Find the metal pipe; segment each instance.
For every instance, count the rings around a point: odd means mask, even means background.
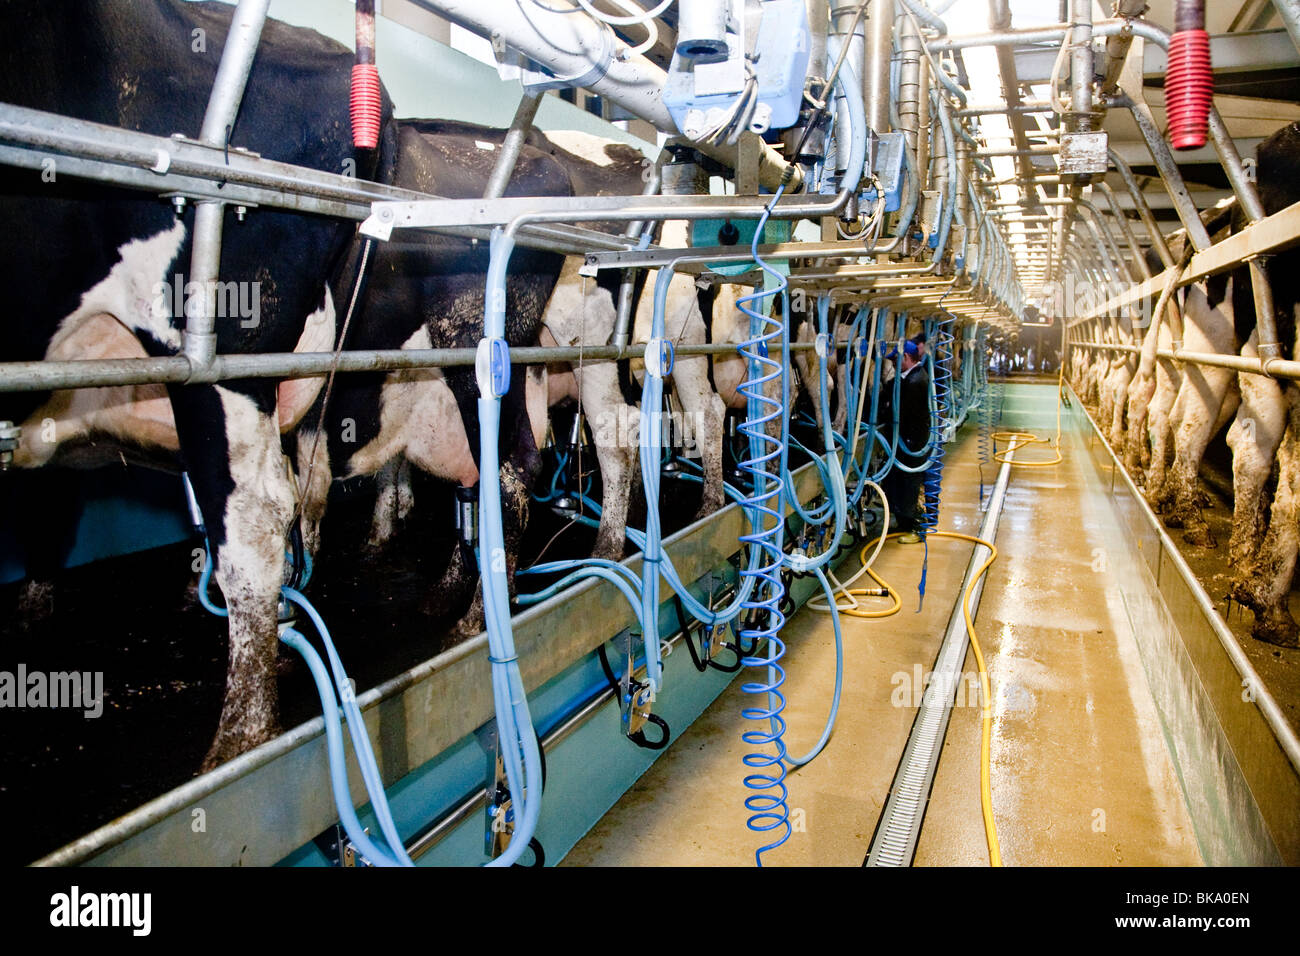
[[[895,13],[894,0],[872,0],[867,12],[866,43],[864,70],[864,96],[868,126],[878,134],[888,132],[892,129],[890,121],[890,81]]]
[[[225,203],[212,200],[202,200],[196,204],[194,213],[193,240],[190,269],[192,280],[201,292],[196,298],[199,308],[186,310],[183,337],[183,350],[185,355],[199,367],[211,364],[216,354],[217,343],[216,322],[216,304],[225,209]]]
[[[1113,94],[1116,89],[1131,46],[1133,35],[1132,31],[1123,31],[1107,37],[1101,93],[1105,95]],[[1141,16],[1148,7],[1147,0],[1117,0],[1114,9],[1114,16],[1124,18],[1135,18]]]
[[[1094,230],[1099,239],[1103,241],[1108,255],[1117,265],[1122,272],[1121,279],[1126,275],[1129,283],[1136,282],[1136,277],[1132,270],[1127,265],[1113,237],[1101,212],[1094,204],[1087,200],[1080,199],[1078,203],[1079,208],[1088,212]]]
[[[0,363],[0,393],[157,384],[195,384],[247,378],[294,379],[327,374],[336,363],[334,352],[217,355],[209,365],[198,367],[184,355],[139,359],[104,359],[73,361],[44,360]],[[345,350],[337,356],[338,373],[387,371],[474,366],[477,353],[473,348],[428,349]],[[514,347],[509,354],[513,365],[536,365],[556,362],[605,361],[644,357],[644,344],[622,348],[612,345],[577,347]],[[679,356],[735,354],[735,345],[678,345],[674,352]],[[813,349],[813,343],[791,343],[791,352]]]
[[[828,66],[827,57],[827,34],[829,26],[829,9],[828,0],[804,0],[810,29],[810,43],[808,77],[826,79]]]
[[[211,145],[224,146],[235,123],[271,0],[240,0],[233,14],[226,42],[210,94],[199,137],[202,141]]]
[[[1020,111],[1021,104],[1020,86],[1014,54],[1009,46],[997,46],[996,53],[1007,111],[1007,120],[1011,130],[1015,152],[1009,154],[1017,157],[1017,166],[1022,183],[1027,184],[1034,174],[1034,169],[1029,152],[1022,152],[1030,149],[1025,114]],[[992,31],[1005,31],[1010,29],[1012,21],[1009,0],[989,0],[989,25]]]
[[[955,690],[960,684],[969,642],[962,602],[958,601],[951,614],[932,671],[932,676],[899,763],[865,861],[866,866],[907,866],[913,858],[929,800],[924,797],[928,794],[941,756],[943,742],[954,704]],[[994,543],[1010,480],[1014,454],[1014,448],[1005,455],[977,536],[983,541]],[[972,552],[958,594],[965,595],[969,589],[969,610],[972,621],[977,614],[985,578],[976,576],[991,551],[980,543]]]
[[[626,348],[629,342],[633,323],[633,311],[636,277],[635,271],[625,270],[620,282],[616,319],[611,344],[620,349]],[[663,183],[663,166],[670,156],[669,150],[661,150],[660,154],[643,189],[642,196],[654,196],[661,190]],[[644,230],[647,224],[641,221],[631,222],[623,235],[630,239],[634,238]]]
[[[483,194],[484,198],[491,199],[503,196],[515,169],[519,155],[531,129],[543,95],[540,91],[525,90],[520,100],[510,126],[505,134],[494,166]]]
[[[726,0],[680,0],[678,7],[676,50],[681,56],[689,58],[727,54],[727,26],[731,11],[731,4]]]
[[[1281,20],[1296,47],[1300,51],[1300,0],[1273,0],[1273,4],[1276,9]]]
[[[1199,366],[1220,368],[1243,373],[1296,381],[1300,381],[1300,361],[1278,359],[1267,362],[1261,359],[1243,356],[1189,351],[1180,349],[1159,349],[1156,354],[1160,358]],[[1139,352],[1141,347],[1121,344],[1077,342],[1078,347],[1104,351]]]
[[[995,114],[999,115],[1016,113],[1026,115],[1055,112],[1051,104],[1038,101],[1032,102],[1023,102],[1019,107],[1011,108],[1004,105],[999,106],[993,105],[970,107],[959,110],[958,115],[964,118]]]
[[[938,38],[929,42],[930,50],[935,53],[977,47],[994,46],[1003,47],[1052,42],[1061,42],[1071,28],[1067,24],[1028,28],[995,28],[979,34],[958,35]],[[991,0],[992,5],[1000,0]]]
[[[961,253],[961,267],[959,274],[966,275],[970,247],[973,239],[972,218],[972,197],[968,188],[959,188],[957,196],[957,213],[962,223],[963,237],[963,247]],[[972,172],[972,161],[968,144],[962,139],[958,139],[956,145],[957,152],[956,165],[959,182],[970,183]]]
[[[206,144],[226,149],[235,124],[271,0],[241,0],[234,12],[201,127],[199,139]],[[216,353],[216,301],[225,205],[221,201],[205,200],[198,203],[194,212],[193,241],[190,269],[191,279],[201,291],[198,300],[200,307],[187,313],[182,346],[189,359],[201,366],[211,363]]]
[[[1173,267],[1175,263],[1164,235],[1156,221],[1144,194],[1138,184],[1130,166],[1112,147],[1109,151],[1110,162],[1115,166],[1132,198],[1139,215],[1165,268]]]
[[[1239,197],[1255,193],[1254,187],[1247,177],[1234,142],[1217,110],[1212,107],[1209,119],[1209,132],[1213,139],[1222,165],[1234,191]],[[1131,22],[1135,33],[1158,44],[1167,51],[1171,41],[1170,34],[1162,28],[1146,21],[1120,21]],[[1256,199],[1248,208],[1244,199],[1243,206],[1252,216],[1257,210],[1262,218],[1261,208]],[[1144,101],[1139,101],[1149,115],[1149,110]]]
[[[1118,198],[1113,188],[1103,180],[1096,185],[1107,199],[1114,217],[1128,245],[1134,261],[1145,280],[1151,278],[1152,274],[1141,247],[1126,215],[1120,206]]]
[[[1024,161],[1033,156],[1054,156],[1060,153],[1060,143],[1054,144],[1028,145],[1024,147],[1004,147],[986,148],[978,150],[976,155],[981,158],[1004,157],[1019,157]]]
[[[931,64],[928,57],[922,57],[919,63],[919,82],[917,154],[917,163],[921,178],[921,187],[923,191],[931,188],[940,178],[940,170],[937,165],[942,146],[943,137],[935,138],[933,134],[931,105],[930,100],[931,78],[930,74]],[[931,161],[931,145],[932,139],[938,148],[934,151],[936,167],[933,179],[929,176]]]
[[[865,35],[860,0],[830,0],[830,35],[838,37],[841,44],[839,58],[855,77],[864,77]],[[833,140],[835,145],[836,171],[844,171],[848,163],[849,147],[848,138],[839,133],[850,125],[847,102],[843,96],[837,93],[833,98],[835,114],[835,122]]]
[[[1222,165],[1227,174],[1234,193],[1247,217],[1253,222],[1265,218],[1266,214],[1254,184],[1247,179],[1242,161],[1234,140],[1228,130],[1217,108],[1211,108],[1209,115],[1209,130]]]
[[[1071,45],[1071,87],[1070,110],[1066,117],[1068,125],[1075,131],[1090,131],[1093,124],[1093,106],[1092,87],[1094,70],[1092,0],[1071,0],[1072,18]]]
[[[904,15],[897,19],[900,41],[899,91],[898,100],[899,127],[906,135],[907,142],[913,152],[919,154],[918,138],[921,94],[920,65],[922,50],[921,38],[911,17]]]
[[[0,142],[17,146],[0,145],[0,161],[37,170],[50,152],[59,154],[60,169],[70,175],[156,193],[171,192],[232,203],[243,203],[357,220],[368,218],[375,201],[412,201],[437,197],[342,175],[283,163],[233,150],[227,153],[191,143],[97,124],[0,103]],[[628,243],[606,234],[561,225],[533,228],[520,242],[530,247],[565,252],[581,252],[592,248],[627,249]],[[469,226],[446,231],[467,238],[490,238],[489,230]]]
[[[1211,245],[1210,237],[1188,192],[1180,171],[1145,101],[1133,98],[1121,91],[1112,101],[1114,105],[1128,107],[1140,130],[1167,191],[1194,247],[1200,252]]]

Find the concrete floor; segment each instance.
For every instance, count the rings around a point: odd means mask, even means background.
[[[976,623],[988,659],[993,690],[992,791],[1005,865],[1199,865],[1199,853],[1123,608],[1114,603],[1094,499],[1080,470],[1087,465],[1077,438],[1067,433],[1063,465],[1015,469],[998,535],[999,559],[990,571]],[[916,614],[922,547],[888,544],[875,566],[904,598],[901,613],[876,622],[845,618],[845,678],[839,720],[832,740],[817,761],[787,777],[793,834],[785,844],[763,856],[764,865],[861,865],[914,718],[921,691],[915,678],[932,666],[971,551],[969,543],[933,539],[924,607]],[[746,827],[745,799],[742,731],[759,726],[739,714],[755,700],[736,680],[562,861],[568,865],[754,865],[754,850],[767,841]],[[970,694],[959,692],[915,860],[916,865],[988,865],[979,798],[980,713],[973,656],[967,656]],[[800,755],[814,743],[825,719],[834,679],[834,643],[828,615],[803,609],[786,626],[787,749]],[[978,527],[979,449],[971,428],[948,448],[940,528],[974,534]],[[859,566],[856,555],[843,569],[843,578]],[[984,467],[990,483],[997,467]]]

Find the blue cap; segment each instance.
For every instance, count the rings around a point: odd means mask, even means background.
[[[909,340],[904,343],[904,352],[909,356],[915,358],[919,356],[919,346],[915,341]]]

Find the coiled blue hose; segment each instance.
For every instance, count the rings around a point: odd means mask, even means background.
[[[744,682],[742,692],[762,697],[763,703],[742,709],[743,718],[766,723],[766,728],[742,731],[742,741],[758,749],[744,755],[742,761],[751,771],[742,781],[753,792],[744,800],[750,829],[761,834],[784,829],[780,838],[755,850],[756,864],[762,866],[762,854],[783,844],[791,835],[785,765],[784,672],[780,664],[786,648],[778,635],[785,620],[779,606],[785,590],[782,580],[785,484],[782,478],[789,446],[769,433],[768,424],[781,422],[789,396],[788,361],[771,358],[771,345],[788,337],[788,307],[780,319],[769,318],[749,304],[786,290],[786,279],[758,256],[758,240],[767,217],[765,212],[750,249],[752,257],[766,275],[775,279],[775,288],[758,290],[737,300],[738,307],[750,320],[750,336],[738,349],[748,362],[749,375],[739,389],[746,399],[747,415],[740,428],[748,440],[749,456],[738,466],[752,477],[753,494],[745,502],[753,517],[750,532],[739,537],[755,560],[740,574],[754,583],[752,599],[745,602],[746,609],[757,613],[750,627],[742,629],[739,637],[757,649],[759,640],[767,640],[766,657],[745,656],[742,666],[764,668],[766,680]],[[768,397],[765,386],[779,380],[781,392],[777,398]],[[777,189],[773,203],[779,199],[784,187]]]
[[[985,355],[986,331],[981,326],[977,332],[975,351],[972,364],[977,366],[977,387],[979,395],[979,438],[980,482],[979,491],[981,508],[983,508],[985,489],[983,468],[992,464],[993,454],[993,443],[992,436],[995,425],[995,402],[990,392]]]
[[[947,416],[951,410],[952,350],[954,339],[952,328],[954,320],[950,317],[931,324],[926,338],[933,343],[931,353],[933,373],[932,378],[931,442],[933,446],[929,466],[924,473],[923,486],[925,504],[919,531],[924,547],[922,571],[918,587],[918,613],[924,599],[928,570],[928,534],[937,529],[941,499],[945,448],[942,438]]]

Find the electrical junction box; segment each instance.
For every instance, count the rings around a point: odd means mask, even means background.
[[[1106,173],[1109,167],[1108,150],[1108,134],[1102,130],[1098,132],[1062,133],[1060,141],[1059,170],[1061,175],[1089,176]]]
[[[901,207],[906,158],[905,143],[905,134],[901,132],[878,135],[873,172],[885,198],[885,211],[890,213],[897,212]],[[863,205],[873,209],[879,197],[875,186],[869,186],[862,195]]]
[[[927,190],[922,193],[922,199],[919,212],[920,220],[915,236],[918,240],[926,242],[931,249],[937,248],[938,242],[938,232],[943,210],[943,193],[938,190]]]
[[[795,125],[802,101],[810,49],[809,25],[804,0],[762,0],[757,6],[762,13],[754,35],[755,25],[746,18],[744,0],[733,0],[732,24],[741,28],[727,31],[727,51],[725,58],[705,56],[690,58],[674,53],[661,98],[681,133],[693,140],[722,120],[744,90],[747,78],[746,61],[747,37],[753,37],[752,65],[757,79],[757,106],[748,128],[756,134]]]

